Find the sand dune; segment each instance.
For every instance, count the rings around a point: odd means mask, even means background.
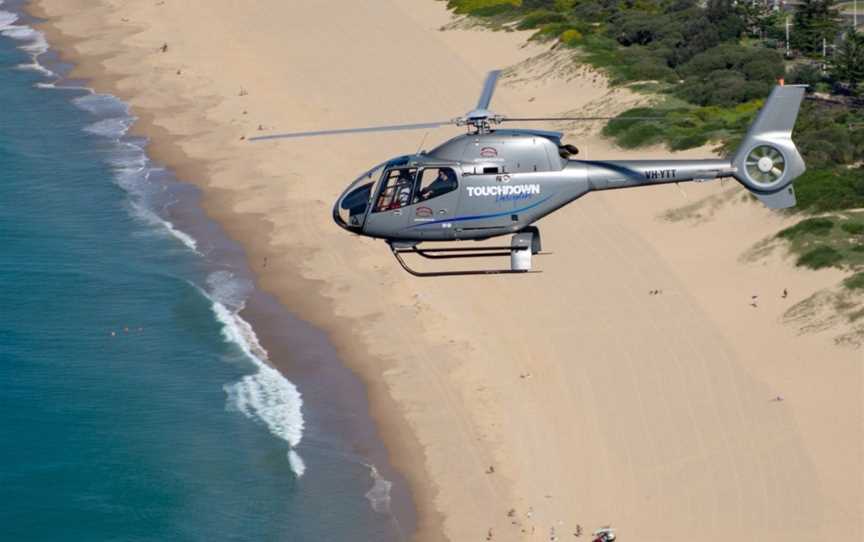
[[[448,119],[473,106],[486,69],[511,67],[494,100],[495,111],[522,116],[577,111],[614,112],[645,100],[585,69],[553,70],[562,55],[526,41],[526,33],[439,29],[452,20],[442,2],[380,0],[358,3],[259,1],[164,2],[39,0],[36,4],[51,19],[50,38],[81,63],[77,73],[131,101],[157,157],[203,188],[205,208],[247,249],[262,286],[303,317],[328,330],[345,360],[369,383],[371,401],[397,466],[408,475],[420,506],[420,539],[481,540],[491,527],[495,540],[549,539],[553,526],[560,539],[612,523],[623,540],[814,540],[837,535],[853,541],[864,537],[862,352],[836,346],[832,330],[802,335],[781,320],[787,308],[841,279],[839,272],[798,270],[779,252],[755,261],[741,261],[746,250],[791,222],[745,199],[731,182],[593,194],[540,222],[545,247],[555,253],[540,260],[541,275],[418,280],[400,270],[382,243],[349,235],[331,224],[330,205],[349,181],[376,162],[440,142],[460,129],[340,137],[252,144],[242,138],[277,131]],[[572,139],[589,158],[670,154],[661,148],[625,153],[596,136],[597,127],[579,127]],[[708,196],[722,201],[716,209],[697,203]],[[748,305],[758,293],[759,308]]]

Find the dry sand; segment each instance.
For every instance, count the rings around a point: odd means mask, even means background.
[[[840,280],[840,272],[797,270],[780,251],[752,262],[741,258],[750,248],[791,222],[746,200],[732,182],[592,194],[539,223],[551,256],[541,258],[542,275],[418,280],[398,268],[383,243],[352,236],[331,224],[330,204],[352,178],[375,163],[419,148],[424,133],[408,132],[250,144],[240,138],[273,131],[448,119],[473,106],[486,69],[516,66],[495,97],[494,110],[513,115],[559,114],[568,111],[614,112],[642,100],[585,69],[557,77],[548,73],[562,57],[539,45],[526,45],[526,33],[439,29],[452,20],[443,3],[430,0],[381,0],[338,3],[274,0],[238,1],[36,0],[35,11],[50,18],[49,40],[80,65],[76,74],[130,101],[156,157],[202,188],[206,210],[245,246],[262,287],[276,294],[287,307],[329,332],[344,359],[369,385],[372,408],[397,467],[407,474],[419,504],[421,539],[482,540],[491,527],[495,540],[549,539],[552,526],[560,539],[570,538],[578,523],[588,532],[606,523],[618,528],[621,540],[659,541],[864,539],[862,351],[835,345],[838,328],[803,334],[782,319],[786,309]],[[596,126],[573,140],[589,158],[668,154],[663,148],[624,154],[596,136]],[[665,209],[701,208],[702,218],[662,219]],[[459,129],[430,132],[423,145],[427,149]],[[713,211],[699,200],[728,200]],[[748,305],[758,293],[759,308]]]

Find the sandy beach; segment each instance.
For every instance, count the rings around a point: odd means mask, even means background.
[[[552,115],[573,112],[612,114],[647,100],[622,88],[609,88],[603,75],[567,63],[563,54],[527,40],[530,34],[453,27],[444,2],[429,0],[373,0],[361,3],[230,1],[34,0],[32,8],[53,47],[77,66],[72,75],[129,102],[139,120],[134,129],[151,139],[150,155],[202,189],[204,209],[246,250],[261,287],[302,318],[327,332],[344,360],[368,385],[371,408],[395,465],[408,479],[418,507],[418,540],[484,540],[526,540],[573,539],[578,524],[586,533],[611,523],[622,540],[659,541],[864,539],[864,353],[839,339],[847,331],[842,323],[809,330],[783,316],[795,305],[840,283],[842,272],[801,270],[781,249],[753,258],[753,248],[795,220],[755,204],[731,181],[594,193],[540,222],[545,248],[555,254],[538,259],[542,273],[516,277],[417,279],[401,271],[384,243],[351,235],[332,224],[330,205],[355,176],[390,157],[432,147],[461,128],[250,143],[247,138],[268,133],[449,119],[472,107],[488,69],[508,69],[492,104],[495,111],[515,116]],[[670,156],[663,148],[621,151],[597,135],[600,126],[559,126],[587,158]],[[708,147],[679,155],[709,156]]]

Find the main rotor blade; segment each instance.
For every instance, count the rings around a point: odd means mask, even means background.
[[[256,141],[285,138],[294,138],[316,136],[348,134],[353,133],[360,133],[411,130],[436,128],[447,125],[455,124],[451,119],[447,121],[407,124],[377,126],[341,129],[315,131],[282,133],[252,137],[247,140],[252,141]]]
[[[501,70],[493,70],[488,73],[484,83],[483,88],[475,109],[482,110],[488,109],[499,77],[501,73]]]
[[[646,121],[651,120],[664,121],[669,119],[662,117],[632,117],[628,116],[624,117],[616,117],[601,116],[597,117],[548,117],[526,118],[520,118],[506,117],[500,120],[503,122],[528,122],[551,121],[588,121],[611,120],[625,121],[634,120]]]

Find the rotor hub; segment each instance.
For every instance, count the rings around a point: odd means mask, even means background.
[[[769,157],[766,156],[759,159],[757,163],[757,167],[761,172],[766,173],[770,172],[774,165],[774,161]]]

